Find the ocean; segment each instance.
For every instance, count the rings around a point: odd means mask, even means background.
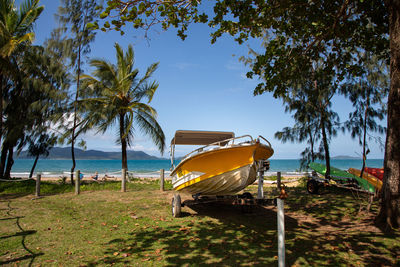
[[[144,177],[158,177],[161,169],[165,170],[167,176],[170,172],[171,161],[164,158],[160,160],[128,160],[128,171],[135,176]],[[121,160],[76,160],[76,166],[75,170],[79,170],[85,175],[92,175],[97,171],[100,176],[107,174],[117,176],[121,175]],[[68,175],[72,165],[72,160],[62,160],[40,159],[39,160],[35,169],[35,174],[40,173],[44,176],[55,176]],[[274,175],[279,171],[286,175],[297,175],[303,173],[299,171],[301,162],[297,159],[270,159],[270,169],[265,175]],[[34,161],[33,159],[16,159],[11,172],[12,177],[28,177]],[[331,159],[331,165],[342,170],[346,170],[350,167],[360,169],[362,166],[362,159]],[[367,167],[383,167],[383,159],[367,159]],[[180,161],[175,161],[176,166]]]

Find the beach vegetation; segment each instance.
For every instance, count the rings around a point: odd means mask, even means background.
[[[65,89],[68,82],[67,76],[64,70],[64,65],[57,60],[51,50],[46,47],[27,45],[21,50],[12,54],[12,64],[13,74],[5,78],[7,90],[3,90],[2,100],[3,104],[2,143],[0,165],[0,176],[6,179],[10,178],[10,174],[14,161],[14,149],[18,152],[28,143],[28,140],[47,132],[50,127],[63,113],[63,108],[65,105],[66,93]]]
[[[0,144],[3,140],[3,133],[4,102],[5,100],[3,95],[8,93],[10,89],[10,81],[18,72],[14,63],[15,59],[24,49],[24,47],[31,45],[34,38],[33,24],[39,16],[43,10],[43,7],[39,6],[39,0],[33,1],[25,1],[18,9],[13,0],[6,0],[0,2],[0,58],[1,60],[0,65],[1,69],[0,76],[0,138]],[[0,176],[4,174],[1,172]]]
[[[31,156],[35,158],[34,162],[29,175],[29,178],[32,178],[35,168],[40,156],[47,157],[49,154],[51,149],[55,144],[57,140],[57,138],[55,134],[54,133],[50,134],[46,133],[40,133],[40,135],[36,138],[31,138],[33,137],[28,135],[27,140],[29,144],[28,149],[28,156]]]
[[[332,137],[336,135],[339,122],[339,115],[331,109],[331,100],[336,91],[332,77],[329,73],[321,74],[327,71],[321,68],[312,69],[310,74],[306,76],[297,84],[293,84],[287,91],[286,95],[281,97],[285,105],[285,111],[292,113],[296,124],[292,127],[286,127],[281,131],[276,132],[274,136],[283,142],[289,141],[301,143],[305,141],[310,145],[301,153],[300,165],[301,169],[307,169],[309,163],[318,160],[325,160],[327,170],[325,175],[328,177],[330,173],[330,162],[329,143]]]
[[[374,141],[379,143],[382,149],[384,149],[384,145],[380,138],[376,138],[371,134],[376,133],[382,134],[386,133],[386,127],[381,125],[376,121],[381,121],[386,117],[387,111],[387,99],[389,88],[389,76],[388,66],[385,61],[380,60],[375,56],[369,53],[365,53],[360,55],[366,57],[365,64],[366,69],[361,79],[357,77],[349,77],[341,89],[351,102],[356,109],[349,114],[349,119],[343,124],[343,129],[349,131],[352,138],[357,138],[362,149],[362,156],[363,162],[360,175],[362,177],[366,163],[367,155],[370,151],[368,147],[368,141]]]
[[[377,221],[385,225],[388,229],[400,227],[400,168],[400,82],[400,44],[400,9],[399,2],[394,0],[380,1],[284,1],[216,1],[213,7],[213,14],[201,13],[201,1],[177,0],[165,2],[144,0],[120,2],[110,0],[104,9],[101,17],[106,24],[112,17],[113,22],[110,28],[120,31],[129,22],[133,22],[133,27],[147,30],[154,25],[160,25],[165,29],[172,27],[178,28],[178,35],[183,39],[190,23],[195,22],[207,23],[213,30],[211,37],[212,44],[225,34],[230,35],[240,44],[254,38],[265,38],[269,40],[256,60],[251,71],[247,73],[247,78],[260,77],[262,81],[254,88],[254,94],[272,93],[274,97],[285,96],[288,85],[303,78],[312,67],[313,62],[323,61],[326,67],[330,67],[339,87],[349,76],[360,77],[365,73],[365,57],[360,57],[360,52],[368,52],[390,65],[390,86],[387,109],[387,128],[384,163],[384,178],[380,211]]]
[[[72,164],[70,177],[73,184],[73,176],[76,165],[75,156],[75,144],[79,135],[82,131],[76,129],[82,127],[78,112],[79,112],[78,101],[80,97],[80,77],[83,72],[82,67],[84,62],[83,57],[92,51],[90,45],[95,39],[96,32],[89,25],[95,20],[98,13],[97,5],[95,0],[62,0],[61,5],[58,10],[57,18],[61,24],[59,28],[55,29],[52,35],[54,39],[49,41],[51,45],[58,48],[64,58],[68,59],[69,63],[68,65],[72,72],[76,82],[76,86],[74,94],[72,98],[71,106],[72,125],[66,132],[71,148],[71,152]],[[80,144],[84,147],[84,142]]]
[[[120,45],[116,42],[115,46],[117,63],[113,64],[103,59],[91,59],[90,64],[94,70],[91,75],[82,75],[82,87],[88,97],[82,101],[88,110],[85,115],[85,124],[97,128],[99,132],[104,132],[114,125],[118,125],[118,136],[116,142],[121,145],[122,161],[122,168],[127,170],[127,148],[133,144],[135,131],[140,131],[149,136],[163,154],[165,145],[165,137],[161,127],[157,121],[157,112],[150,104],[158,87],[157,81],[149,81],[152,75],[158,66],[158,63],[151,64],[147,69],[143,77],[139,77],[139,70],[134,68],[134,52],[131,44],[125,53]]]

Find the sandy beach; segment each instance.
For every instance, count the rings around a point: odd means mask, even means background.
[[[113,175],[104,174],[98,174],[98,179],[96,180],[90,178],[96,174],[92,174],[85,174],[81,181],[88,182],[96,182],[117,181],[121,181],[121,173]],[[286,174],[281,176],[281,183],[282,183],[289,187],[293,187],[298,185],[301,178],[307,176],[305,172],[304,174]],[[41,174],[41,181],[63,182],[63,178],[65,183],[70,183],[70,176],[64,175],[47,175]],[[276,187],[276,180],[275,175],[265,175],[263,183],[264,187]],[[133,175],[129,175],[129,178],[138,179],[145,181],[148,180],[156,180],[160,179],[160,175],[137,176]],[[11,178],[15,181],[26,180],[30,178],[26,177],[17,177],[15,176]],[[171,176],[167,175],[163,178],[166,180],[172,180]],[[254,185],[258,185],[258,179],[252,184]],[[268,178],[274,176],[273,180]],[[32,179],[37,179],[34,175]]]

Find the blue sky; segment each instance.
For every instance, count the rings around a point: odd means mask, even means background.
[[[150,40],[145,40],[143,32],[135,30],[128,25],[124,30],[127,33],[123,36],[113,31],[106,33],[99,31],[91,48],[90,58],[104,58],[114,63],[115,59],[114,43],[118,42],[125,50],[130,43],[134,46],[136,67],[142,75],[151,63],[161,62],[153,77],[160,85],[151,104],[158,112],[158,121],[164,131],[168,145],[176,130],[202,130],[233,131],[237,136],[249,134],[255,137],[262,135],[270,141],[275,151],[273,159],[298,158],[306,144],[282,143],[274,137],[274,133],[287,126],[293,126],[291,115],[285,112],[281,101],[273,98],[269,92],[259,96],[253,96],[253,90],[259,81],[246,79],[246,73],[249,69],[239,62],[238,58],[248,53],[248,45],[257,50],[259,44],[256,40],[240,46],[229,36],[222,37],[213,45],[210,41],[210,29],[205,25],[193,25],[189,27],[187,40],[183,41],[176,35],[176,30],[160,31],[150,31]],[[51,30],[57,26],[57,22],[54,18],[59,2],[54,0],[41,0],[39,4],[46,7],[37,22],[35,28],[36,37],[35,44],[42,44],[50,35]],[[87,142],[87,148],[108,151],[119,151],[120,147],[114,143],[117,133],[115,129],[102,135],[92,132],[81,137]],[[331,140],[331,156],[344,155],[357,156],[362,152],[357,140],[352,140],[349,135],[340,134]],[[137,131],[132,149],[141,150],[152,155],[161,156],[148,137]],[[341,96],[333,98],[333,107],[339,114],[341,121],[345,120],[354,107]],[[383,151],[371,140],[370,145],[370,158],[383,158]],[[189,147],[178,147],[175,154],[181,156],[191,151]],[[168,157],[169,145],[163,156]],[[86,63],[85,71],[90,72]]]

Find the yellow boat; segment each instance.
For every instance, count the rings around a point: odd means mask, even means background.
[[[186,131],[178,130],[171,142],[171,154],[172,170],[171,174],[173,187],[176,191],[189,194],[206,196],[227,195],[232,195],[240,191],[252,183],[256,180],[258,163],[261,160],[265,160],[271,157],[274,152],[269,142],[261,136],[255,139],[248,135],[237,137],[231,132],[195,131]],[[177,166],[173,166],[174,160],[175,145],[204,145],[186,155]]]
[[[361,178],[365,179],[367,181],[379,191],[381,190],[383,184],[381,180],[375,176],[364,171],[362,176]],[[360,177],[361,171],[361,170],[356,169],[352,168],[349,168],[348,171],[350,173],[359,177]]]

